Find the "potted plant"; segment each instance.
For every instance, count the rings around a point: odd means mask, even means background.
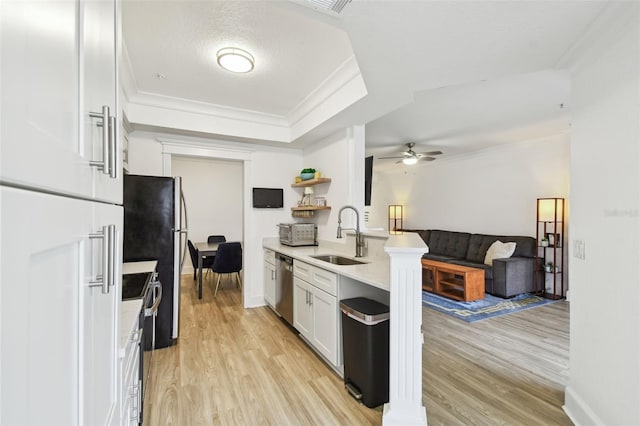
[[[314,177],[316,170],[312,168],[305,168],[301,170],[300,176],[303,181],[308,180],[314,178]]]
[[[549,241],[547,237],[543,237],[541,240],[540,245],[543,247],[548,247],[549,245]]]
[[[554,268],[554,266],[553,262],[549,262],[545,264],[545,271],[548,272],[553,272]]]

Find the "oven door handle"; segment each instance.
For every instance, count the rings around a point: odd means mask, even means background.
[[[156,282],[151,283],[151,287],[152,291],[156,289],[157,287],[158,291],[158,295],[153,304],[150,308],[146,308],[145,311],[145,317],[150,317],[157,313],[158,308],[162,298],[162,285],[160,282],[156,281]]]

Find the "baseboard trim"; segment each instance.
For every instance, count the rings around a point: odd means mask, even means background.
[[[577,393],[570,385],[565,388],[565,403],[562,407],[564,411],[570,419],[575,425],[603,425],[605,424],[581,397]]]
[[[266,306],[266,303],[264,299],[264,296],[261,295],[257,296],[249,296],[245,295],[244,300],[244,308],[252,308]]]

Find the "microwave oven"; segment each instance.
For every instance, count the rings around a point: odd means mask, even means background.
[[[281,244],[291,246],[318,246],[317,237],[317,225],[313,223],[279,223],[279,238]]]

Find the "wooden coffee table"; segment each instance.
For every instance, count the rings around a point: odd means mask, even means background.
[[[448,263],[426,259],[422,259],[423,277],[423,289],[446,297],[467,302],[477,300],[483,299],[485,291],[484,274],[484,270],[482,269]]]

